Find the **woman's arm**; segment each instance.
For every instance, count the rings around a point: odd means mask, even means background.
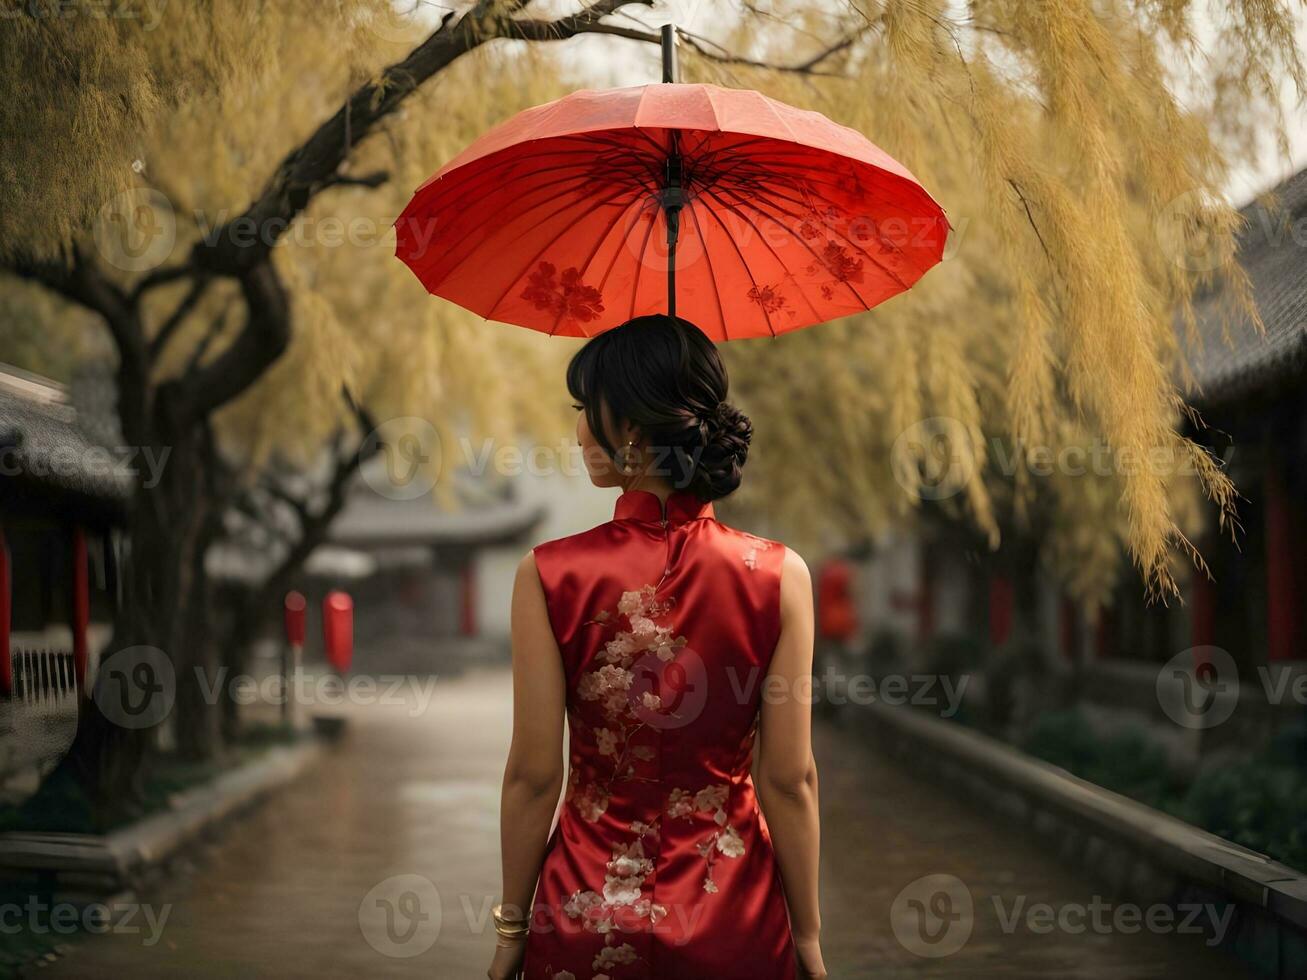
[[[546,611],[545,599],[532,552],[527,554],[518,566],[511,606],[511,631],[513,678],[513,732],[501,795],[501,836],[504,915],[521,917],[529,913],[563,781],[562,737],[565,712],[565,680],[560,655]],[[493,980],[513,976],[520,967],[524,940],[498,947],[489,974]]]
[[[811,747],[811,718],[814,623],[811,575],[800,555],[787,548],[783,564],[781,586],[781,630],[769,673],[761,708],[757,791],[772,837],[785,891],[792,929],[803,973],[810,977],[826,976],[819,945],[820,917],[818,900],[819,822],[817,770]]]

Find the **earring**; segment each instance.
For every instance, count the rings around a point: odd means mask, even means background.
[[[619,462],[619,469],[625,475],[633,475],[636,471],[638,460],[638,455],[636,452],[633,440],[629,440],[626,446],[619,450],[618,454],[621,458]]]

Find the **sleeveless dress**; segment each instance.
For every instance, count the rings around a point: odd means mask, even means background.
[[[650,491],[630,490],[618,497],[613,520],[587,531],[536,546],[534,556],[566,673],[570,765],[565,800],[548,847],[534,901],[524,963],[526,980],[794,980],[795,955],[779,871],[750,773],[762,691],[780,629],[780,584],[784,545],[718,523],[711,504],[682,489],[670,495],[665,505]]]

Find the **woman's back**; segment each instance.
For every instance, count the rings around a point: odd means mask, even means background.
[[[664,503],[650,491],[628,490],[618,498],[614,519],[589,531],[538,546],[533,554],[566,679],[570,770],[565,803],[542,869],[526,958],[527,980],[540,977],[681,978],[790,978],[794,957],[783,894],[768,832],[758,807],[749,771],[764,684],[780,631],[780,588],[785,546],[718,523],[712,505],[685,491],[673,492]]]

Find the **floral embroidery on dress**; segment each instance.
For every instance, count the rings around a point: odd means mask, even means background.
[[[719,855],[734,859],[743,855],[745,850],[742,838],[737,830],[727,824],[726,804],[729,798],[730,784],[715,784],[704,788],[692,795],[686,789],[674,788],[669,794],[663,811],[668,819],[689,819],[700,813],[711,813],[714,822],[718,828],[698,842],[696,849],[706,862],[706,871],[702,886],[705,892],[715,894],[719,890],[713,875],[714,865]]]
[[[615,629],[595,657],[594,666],[580,675],[575,689],[579,700],[595,704],[603,721],[591,724],[577,714],[568,714],[575,731],[590,729],[596,752],[609,771],[606,779],[584,779],[576,758],[570,772],[566,799],[584,821],[595,823],[607,812],[613,782],[637,778],[636,762],[650,762],[657,756],[650,745],[632,744],[632,738],[646,726],[650,713],[671,714],[654,691],[636,689],[637,662],[669,664],[686,645],[686,637],[676,635],[674,625],[656,622],[672,610],[674,599],[657,597],[655,586],[647,585],[621,594],[615,610],[601,610],[587,623]],[[594,960],[595,980],[610,980],[607,972],[638,959],[634,946],[617,942],[619,933],[655,925],[667,915],[668,909],[646,897],[646,879],[654,872],[654,862],[645,852],[645,839],[656,841],[659,831],[658,817],[650,821],[634,820],[629,825],[632,841],[614,844],[601,890],[577,889],[563,905],[563,912],[587,930],[605,936],[605,945]]]
[[[563,905],[563,911],[569,918],[578,919],[586,930],[604,936],[605,944],[593,962],[593,968],[598,971],[634,962],[638,958],[634,947],[628,943],[617,944],[618,932],[643,928],[645,921],[652,927],[667,916],[667,907],[643,897],[644,881],[654,870],[654,862],[645,855],[643,837],[657,834],[657,825],[635,821],[629,829],[638,836],[631,843],[614,845],[611,858],[608,863],[602,892],[576,890]],[[607,974],[597,974],[592,980],[602,980]]]
[[[634,948],[629,944],[622,944],[621,946],[605,947],[595,959],[593,965],[595,970],[609,968],[615,965],[631,963],[637,959]]]
[[[602,892],[577,889],[562,907],[568,918],[579,919],[586,930],[606,936],[611,943],[615,938],[613,930],[639,928],[646,919],[652,926],[666,916],[667,908],[641,896],[645,880],[654,870],[653,861],[645,855],[642,835],[627,844],[618,843],[614,845],[611,859],[608,863]]]
[[[655,753],[649,745],[631,745],[632,737],[644,727],[651,713],[670,714],[659,695],[649,690],[631,691],[637,675],[631,668],[641,659],[651,656],[661,663],[670,663],[686,644],[685,636],[677,636],[673,626],[654,622],[669,613],[675,600],[658,598],[653,585],[645,585],[641,589],[623,592],[615,610],[603,610],[588,622],[602,626],[617,625],[616,633],[603,646],[594,660],[600,665],[582,674],[577,683],[577,695],[582,701],[595,702],[604,716],[605,724],[590,727],[598,754],[611,762],[611,773],[606,781],[584,781],[575,766],[570,774],[566,799],[574,805],[584,820],[595,823],[606,811],[613,781],[636,778],[635,763],[652,761]],[[576,716],[572,722],[580,730],[586,723]]]
[[[758,561],[758,552],[770,549],[772,545],[771,541],[751,534],[743,533],[746,543],[742,555],[743,563],[751,570],[757,569]]]

